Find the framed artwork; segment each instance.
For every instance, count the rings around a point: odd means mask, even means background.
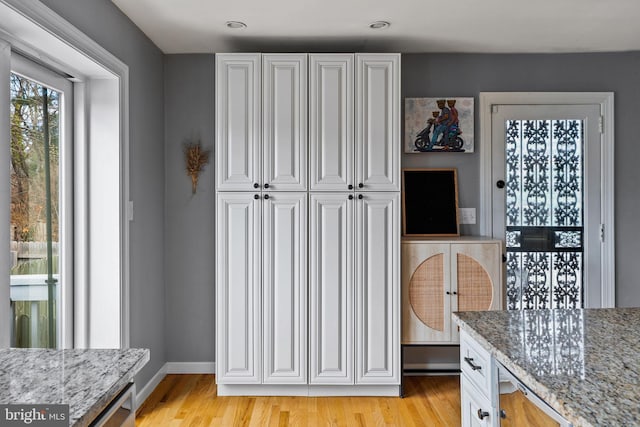
[[[443,152],[450,152],[473,153],[474,149],[474,97],[444,97],[442,98],[405,98],[405,128],[404,153]]]
[[[402,224],[404,236],[459,236],[458,203],[457,169],[404,169],[402,176]]]

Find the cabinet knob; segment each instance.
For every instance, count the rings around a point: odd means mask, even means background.
[[[481,410],[483,409],[478,409],[478,410],[477,414],[479,419],[482,420],[486,417],[488,417],[490,416],[489,412],[483,411]]]
[[[503,180],[498,180],[496,183],[497,188],[501,189],[505,187],[505,181]]]
[[[453,295],[457,295],[457,292],[455,291],[452,292]]]
[[[451,292],[450,291],[446,291],[447,296],[448,295],[451,295]]]
[[[265,196],[264,194],[264,199],[267,200],[270,198],[268,194],[266,194]]]
[[[364,196],[361,194],[359,194],[358,197],[358,199],[363,199]]]
[[[265,183],[264,186],[264,188],[269,188],[270,187],[268,183]]]
[[[358,186],[359,188],[363,188],[364,186],[364,184],[363,183],[359,183]]]
[[[255,189],[259,188],[259,184],[258,183],[254,183],[253,186]]]
[[[260,198],[261,197],[257,194],[255,194],[254,196],[254,200],[255,198],[256,200]]]
[[[355,187],[351,184],[349,184],[348,187],[349,190],[351,190]]]
[[[353,195],[349,195],[348,198],[349,200],[353,200],[354,196],[353,198]]]

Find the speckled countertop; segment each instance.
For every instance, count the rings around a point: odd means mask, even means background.
[[[102,350],[59,350],[37,349],[0,349],[0,404],[70,404],[70,426],[85,426],[97,416],[105,407],[133,378],[149,359],[149,349]]]
[[[466,312],[454,313],[458,324],[526,385],[575,426],[640,426],[640,308],[634,309],[535,310],[515,311]]]

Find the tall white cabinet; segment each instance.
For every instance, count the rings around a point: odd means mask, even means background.
[[[398,395],[400,380],[400,125],[400,56],[396,54],[222,54],[216,56],[216,240],[217,378],[219,394],[342,395]]]

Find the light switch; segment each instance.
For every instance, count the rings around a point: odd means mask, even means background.
[[[462,224],[476,224],[476,208],[459,208],[459,223]]]

